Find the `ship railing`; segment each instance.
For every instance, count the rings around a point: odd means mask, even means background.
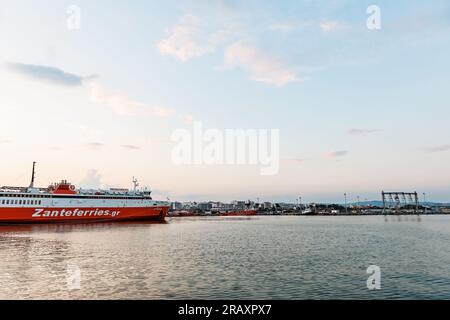
[[[28,193],[30,188],[26,187],[16,187],[6,186],[2,186],[1,188],[0,186],[0,191],[7,192],[26,193]],[[48,191],[48,189],[42,188],[32,188],[35,190],[39,192],[43,192],[43,193]]]
[[[112,190],[91,189],[81,189],[81,188],[77,190],[79,194],[90,195],[98,195],[119,196],[150,196],[152,192],[144,191],[145,192],[138,191],[134,191],[126,190],[128,191],[122,190],[124,191]]]

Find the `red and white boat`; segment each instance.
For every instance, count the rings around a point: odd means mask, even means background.
[[[35,163],[33,163],[33,170],[31,183],[29,187],[0,187],[0,224],[58,223],[75,222],[103,222],[144,220],[163,221],[167,215],[170,207],[169,202],[159,201],[154,201],[151,196],[151,191],[139,190],[137,180],[133,178],[134,189],[84,190],[75,188],[75,186],[64,180],[59,183],[53,184],[46,188],[34,188],[35,172]]]

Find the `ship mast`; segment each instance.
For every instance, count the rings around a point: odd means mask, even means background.
[[[33,162],[32,174],[31,181],[29,188],[34,188],[35,176],[35,168],[36,162]]]
[[[138,181],[134,176],[132,181],[134,186],[134,193],[136,193],[137,189],[137,188],[139,185]]]

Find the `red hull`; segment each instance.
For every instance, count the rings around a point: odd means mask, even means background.
[[[257,211],[255,210],[245,210],[243,211],[237,211],[224,213],[220,213],[220,216],[253,216],[257,215]]]
[[[51,223],[98,222],[139,221],[163,221],[168,213],[170,207],[160,207],[111,208],[20,208],[0,208],[0,224],[28,224]]]

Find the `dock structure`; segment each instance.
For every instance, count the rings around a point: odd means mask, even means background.
[[[403,214],[408,213],[419,214],[419,200],[417,192],[386,192],[382,191],[383,209],[383,214]]]

